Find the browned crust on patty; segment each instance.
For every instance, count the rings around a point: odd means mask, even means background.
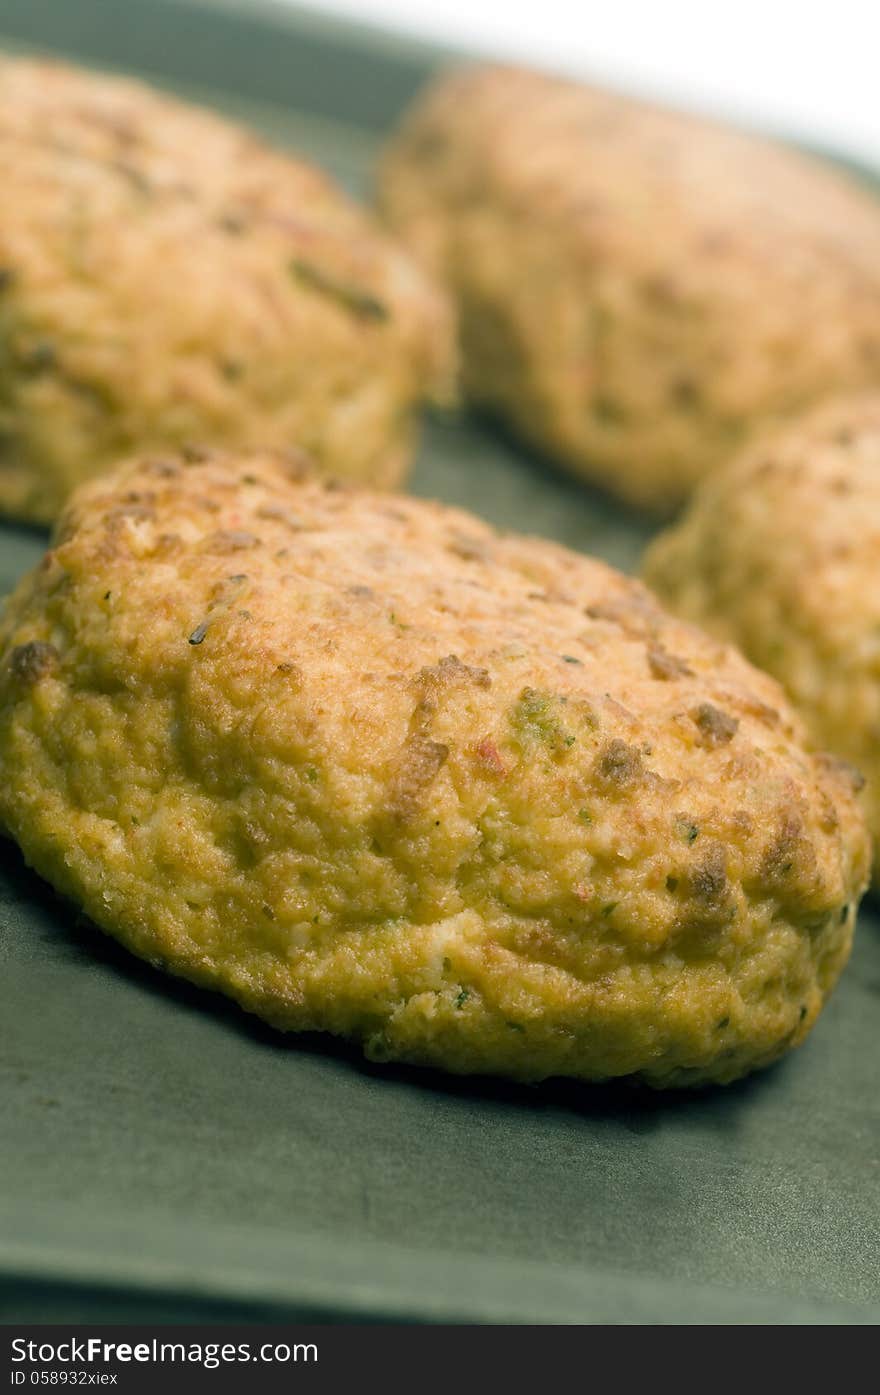
[[[360,1040],[371,1055],[529,1079],[639,1074],[656,1085],[731,1079],[773,1059],[805,1036],[846,959],[869,850],[849,778],[805,750],[803,729],[775,684],[730,650],[662,612],[645,589],[601,563],[545,541],[501,534],[455,508],[321,484],[271,457],[132,462],[77,493],[44,564],[19,586],[0,623],[0,817],[39,871],[138,954],[229,995],[284,1029],[324,1029]],[[675,678],[652,672],[647,655],[658,647],[681,660]],[[50,665],[21,660],[47,644],[55,650]],[[462,535],[475,542],[478,556],[460,557]]]

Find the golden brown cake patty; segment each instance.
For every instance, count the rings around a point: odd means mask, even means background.
[[[216,440],[227,447],[300,445],[326,470],[383,486],[399,483],[410,460],[416,405],[449,374],[451,326],[445,303],[372,220],[314,167],[270,149],[245,130],[142,85],[61,65],[0,59],[0,513],[44,523],[54,518],[72,487],[127,453]]]
[[[866,805],[876,848],[880,835],[880,394],[851,397],[815,410],[802,420],[763,439],[701,487],[683,521],[657,540],[646,557],[647,578],[673,608],[740,646],[750,658],[781,681],[804,718],[815,742],[854,763],[867,778]]]
[[[773,143],[703,120],[533,72],[484,66],[444,76],[418,101],[387,152],[380,194],[389,222],[451,289],[460,306],[465,383],[470,395],[575,472],[637,504],[666,510],[761,426],[843,388],[880,383],[880,202],[842,173]]]
[[[715,641],[663,614],[641,586],[598,562],[548,542],[497,533],[467,512],[290,477],[281,461],[245,456],[218,461],[137,460],[80,489],[43,564],[17,588],[0,623],[0,819],[40,874],[138,954],[198,983],[218,988],[281,1029],[321,1029],[360,1041],[370,1056],[533,1080],[558,1074],[593,1080],[636,1073],[656,1086],[733,1079],[802,1041],[846,960],[870,849],[846,770],[805,750],[802,729],[777,684]]]

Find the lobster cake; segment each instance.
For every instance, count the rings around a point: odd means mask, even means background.
[[[643,587],[600,562],[545,541],[501,534],[461,510],[316,479],[281,457],[140,457],[80,487],[62,518],[51,551],[13,594],[0,621],[0,822],[38,873],[138,955],[196,983],[221,990],[280,1029],[318,1029],[360,1042],[370,1057],[536,1081],[552,1075],[594,1080],[633,1075],[658,1086],[732,1080],[802,1041],[847,958],[858,900],[868,879],[869,843],[847,767],[807,750],[804,729],[777,684],[718,641],[663,613]]]
[[[449,288],[460,311],[464,386],[472,399],[570,470],[639,506],[667,512],[683,500],[699,480],[762,428],[838,391],[880,383],[880,202],[853,178],[797,151],[719,124],[543,74],[503,67],[476,67],[441,76],[405,119],[383,163],[379,193],[389,223]]]
[[[249,131],[141,84],[57,64],[0,58],[0,514],[43,524],[53,519],[73,486],[127,454],[215,442],[229,448],[302,447],[322,469],[383,487],[399,483],[413,450],[415,413],[422,397],[444,392],[453,359],[451,320],[444,301],[369,215],[311,165],[271,149]]]

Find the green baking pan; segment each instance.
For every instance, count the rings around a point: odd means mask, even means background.
[[[82,922],[1,843],[0,848],[0,1321],[279,1319],[581,1323],[873,1323],[880,1319],[880,925],[870,904],[861,916],[853,962],[812,1039],[789,1060],[740,1086],[697,1094],[654,1095],[626,1087],[517,1087],[372,1066],[332,1041],[282,1038],[219,999],[153,973]],[[364,189],[381,135],[444,53],[280,7],[202,0],[0,0],[0,47],[41,49],[138,72],[230,111],[325,163],[351,187]],[[430,423],[413,484],[417,492],[473,507],[497,523],[543,533],[632,568],[648,535],[645,524],[509,446],[476,422]],[[40,533],[1,527],[0,584],[4,592],[46,546]]]

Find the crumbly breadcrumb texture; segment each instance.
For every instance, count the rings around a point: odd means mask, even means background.
[[[768,421],[785,417],[841,389],[880,383],[880,203],[845,174],[778,145],[710,122],[533,72],[484,66],[441,77],[416,104],[389,148],[381,178],[381,200],[390,223],[450,288],[460,307],[465,385],[471,396],[573,471],[638,505],[667,511]]]
[[[218,990],[282,1029],[322,1029],[361,1042],[370,1056],[535,1081],[555,1074],[589,1080],[637,1074],[656,1086],[732,1080],[802,1041],[845,962],[868,863],[868,842],[846,770],[805,750],[801,726],[776,684],[729,649],[663,613],[638,582],[549,542],[496,533],[472,515],[436,504],[294,479],[281,461],[235,456],[226,460],[138,460],[81,488],[44,563],[17,588],[0,625],[0,819],[40,873],[140,956]]]
[[[386,487],[401,482],[413,453],[415,412],[421,399],[442,387],[450,372],[452,324],[443,300],[373,221],[317,169],[270,149],[245,129],[137,83],[49,63],[0,60],[0,467],[0,513],[36,522],[51,522],[74,485],[134,450],[159,450],[212,441],[227,447],[301,447],[325,470]]]
[[[853,763],[866,776],[865,805],[876,851],[880,829],[880,393],[842,399],[763,439],[704,485],[681,522],[654,542],[646,558],[646,578],[674,609],[737,644],[756,663],[781,681],[806,722],[815,742]]]

